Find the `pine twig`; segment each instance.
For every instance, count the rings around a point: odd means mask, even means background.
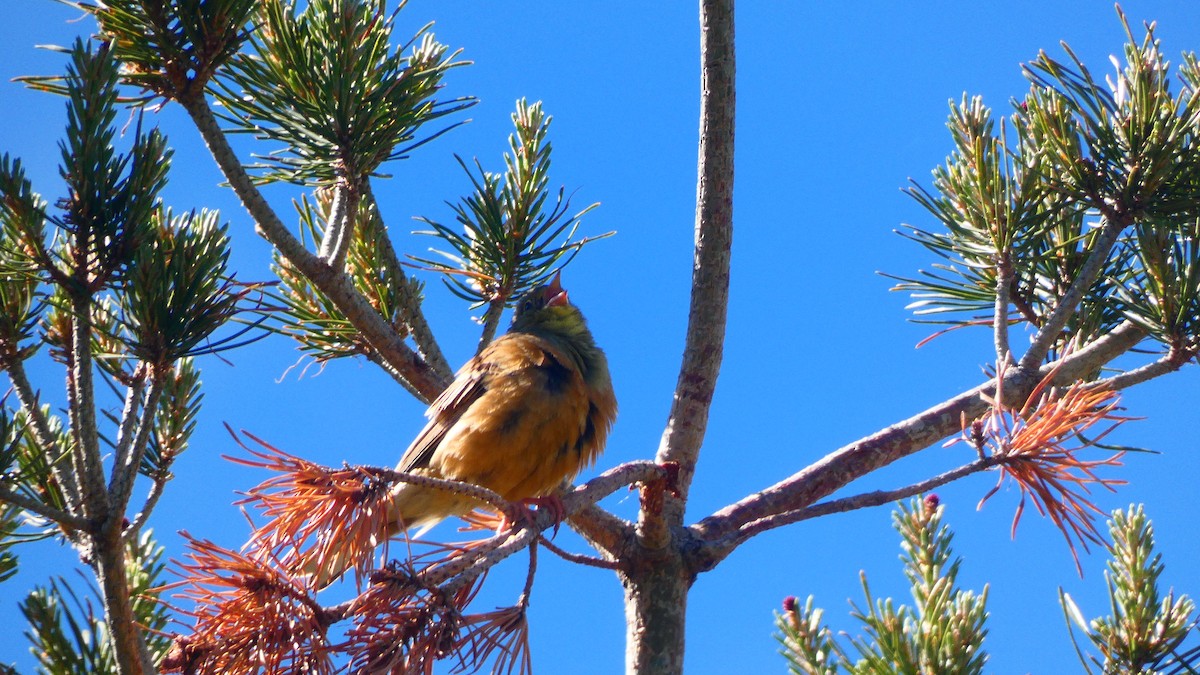
[[[1005,256],[998,263],[996,267],[996,282],[995,286],[996,296],[994,308],[993,325],[994,344],[997,363],[1007,362],[1010,358],[1009,323],[1008,312],[1010,301],[1010,288],[1013,273],[1011,263]]]
[[[620,569],[618,563],[615,561],[587,555],[574,553],[568,551],[556,545],[544,536],[540,536],[536,544],[543,546],[559,557],[569,562],[601,569],[614,570]]]
[[[1039,329],[1026,352],[1018,362],[1017,368],[1025,372],[1033,372],[1037,370],[1073,314],[1084,295],[1103,271],[1104,265],[1121,232],[1128,223],[1117,214],[1106,214],[1102,219],[1101,230],[1095,241],[1093,249],[1071,285],[1059,300],[1054,310]]]
[[[151,488],[143,505],[125,532],[125,537],[128,542],[136,540],[164,492],[168,481],[164,467],[163,475],[157,476],[152,479]]]
[[[805,508],[854,480],[892,462],[920,451],[961,430],[961,420],[980,418],[989,408],[988,398],[995,396],[997,387],[993,379],[833,452],[789,477],[722,509],[689,527],[699,539],[715,541],[724,538],[750,522],[773,515]],[[1032,376],[1016,368],[1007,369],[1002,387],[1005,403],[1023,403],[1043,379],[1055,372],[1054,384],[1069,383],[1097,370],[1133,347],[1145,337],[1145,332],[1130,322],[1125,322],[1088,346],[1034,371]]]
[[[1176,371],[1182,367],[1190,357],[1181,359],[1178,351],[1172,350],[1158,360],[1110,377],[1098,380],[1090,385],[1096,387],[1105,387],[1116,390],[1124,389]]]
[[[93,381],[93,368],[91,350],[91,305],[89,299],[76,297],[71,300],[71,318],[72,330],[69,361],[68,403],[71,421],[70,427],[74,442],[70,451],[72,466],[80,482],[83,512],[87,518],[100,521],[111,518],[108,495],[104,482],[104,473],[98,447],[99,442]]]
[[[60,486],[69,512],[74,513],[82,513],[82,500],[79,483],[75,474],[65,468],[59,460],[65,454],[65,449],[61,447],[43,412],[20,359],[14,359],[3,365],[8,373],[22,410],[31,422],[34,438],[42,452],[56,482]]]
[[[288,230],[262,195],[228,143],[203,95],[190,94],[179,96],[178,100],[189,114],[226,179],[256,223],[257,231],[280,251],[282,255],[329,298],[348,317],[386,362],[387,371],[421,401],[429,403],[449,385],[450,375],[435,370],[405,344],[404,340],[354,288],[352,282],[341,270],[333,268],[311,252]]]
[[[805,507],[767,516],[744,524],[734,532],[718,540],[706,542],[696,554],[703,567],[710,568],[717,564],[748,539],[767,531],[817,517],[884,505],[909,497],[927,492],[964,477],[986,470],[998,464],[993,458],[981,458],[925,480],[892,490],[879,490],[818,503]]]
[[[453,371],[449,365],[424,315],[420,297],[405,291],[402,296],[405,320],[410,334],[422,359],[441,379],[448,383],[453,377]],[[379,252],[386,263],[399,279],[406,279],[403,267],[393,245],[391,235],[381,237],[381,247]],[[362,199],[371,204],[380,220],[381,227],[387,231],[378,203],[373,193],[371,180],[368,176],[362,182]],[[407,285],[401,284],[401,289],[406,289]]]
[[[137,474],[148,445],[159,403],[165,384],[165,368],[151,365],[148,370],[149,385],[145,390],[141,407],[141,415],[135,415],[135,411],[127,404],[124,414],[138,419],[133,428],[137,432],[118,438],[118,460],[114,465],[108,490],[110,502],[115,511],[123,513],[130,499]],[[122,431],[128,434],[127,421],[122,420]],[[142,387],[130,387],[131,392]]]
[[[85,532],[89,532],[94,529],[91,522],[85,518],[77,516],[16,492],[4,486],[0,486],[0,502],[5,502],[26,510],[68,528]]]
[[[318,257],[333,269],[344,271],[347,255],[354,236],[359,212],[360,190],[349,182],[354,178],[342,178],[334,187],[334,195],[329,213],[328,226],[320,246]]]

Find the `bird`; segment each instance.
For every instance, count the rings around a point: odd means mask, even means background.
[[[595,462],[603,449],[618,410],[605,352],[597,345],[581,311],[571,303],[558,273],[548,282],[525,292],[516,302],[510,328],[467,362],[426,412],[428,421],[406,450],[396,467],[397,471],[474,484],[492,490],[512,503],[553,497],[561,485]],[[480,503],[467,496],[432,487],[400,482],[390,489],[384,537],[416,528],[418,536],[444,519],[465,514]],[[319,588],[329,584],[356,562],[335,550],[318,563],[314,576]]]

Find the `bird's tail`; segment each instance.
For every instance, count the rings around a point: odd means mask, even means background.
[[[311,578],[317,590],[326,587],[350,569],[358,566],[374,555],[375,549],[402,532],[412,530],[410,537],[418,538],[447,517],[464,514],[472,508],[473,502],[468,498],[443,490],[400,482],[392,489],[384,514],[363,513],[358,522],[341,529],[336,538],[324,539],[306,553],[299,566],[302,574]]]

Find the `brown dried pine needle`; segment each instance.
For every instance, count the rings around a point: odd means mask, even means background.
[[[194,603],[194,610],[177,610],[195,621],[191,636],[177,638],[167,659],[162,665],[164,672],[200,673],[297,672],[321,674],[334,672],[326,636],[326,624],[320,607],[310,596],[304,586],[262,560],[225,549],[208,541],[195,539],[183,533],[188,542],[186,561],[176,563],[184,579],[168,587],[178,589],[175,597]]]
[[[238,504],[252,504],[268,520],[254,531],[247,547],[279,559],[288,569],[299,570],[311,569],[319,561],[337,558],[347,560],[360,578],[366,574],[377,548],[386,557],[387,535],[387,512],[391,482],[378,476],[366,467],[329,468],[286,453],[247,433],[247,437],[259,445],[261,450],[242,445],[255,459],[228,457],[231,461],[271,471],[277,474],[251,489]]]
[[[962,439],[983,451],[987,448],[986,460],[1000,467],[998,483],[979,501],[980,508],[1010,478],[1021,492],[1021,500],[1014,515],[1012,530],[1014,536],[1028,498],[1040,513],[1050,518],[1066,539],[1078,566],[1077,542],[1087,552],[1089,542],[1103,544],[1095,516],[1104,514],[1089,498],[1093,485],[1112,491],[1125,480],[1098,476],[1097,469],[1121,466],[1122,451],[1097,459],[1083,459],[1081,452],[1097,444],[1117,427],[1132,418],[1117,415],[1119,396],[1114,390],[1078,382],[1064,391],[1049,387],[1053,373],[1038,385],[1019,411],[1001,405],[1002,391],[990,400],[991,410],[978,424],[964,424]],[[1098,425],[1107,425],[1094,436],[1085,435]]]

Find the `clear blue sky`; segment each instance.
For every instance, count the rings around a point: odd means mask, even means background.
[[[907,322],[906,302],[876,270],[909,275],[933,262],[923,250],[892,233],[902,222],[930,226],[930,218],[899,191],[911,176],[924,183],[950,150],[946,102],[971,92],[1001,111],[1027,88],[1017,65],[1065,40],[1100,74],[1125,39],[1110,3],[1048,3],[1022,0],[1004,3],[741,3],[738,14],[739,70],[735,248],[729,331],[724,365],[689,513],[690,522],[796,471],[826,453],[976,384],[992,354],[988,332],[961,331],[914,350],[929,328]],[[553,117],[554,182],[576,192],[576,204],[603,202],[585,221],[584,233],[619,232],[585,250],[563,277],[609,355],[622,412],[599,469],[654,455],[665,420],[681,354],[690,275],[697,125],[698,29],[694,2],[487,2],[413,0],[399,22],[402,39],[431,19],[437,37],[476,63],[449,77],[449,93],[479,96],[472,122],[387,168],[396,177],[375,187],[398,248],[421,253],[433,240],[411,236],[415,214],[450,221],[444,202],[469,189],[452,152],[499,170],[515,99],[542,100]],[[206,396],[199,430],[152,522],[171,556],[181,555],[179,528],[236,549],[248,529],[231,501],[266,476],[218,458],[237,451],[221,424],[249,430],[282,449],[328,463],[393,464],[422,423],[422,406],[366,362],[342,362],[301,377],[293,344],[275,337],[202,363]],[[847,598],[862,603],[858,572],[865,569],[875,594],[909,601],[887,507],[805,523],[758,537],[696,583],[689,604],[688,673],[783,672],[773,639],[772,612],[784,596],[814,594],[836,630],[858,631],[848,617]],[[995,478],[985,474],[939,490],[963,565],[961,584],[977,590],[990,581],[989,672],[1050,674],[1079,671],[1056,598],[1061,584],[1091,617],[1106,612],[1102,556],[1084,557],[1082,580],[1058,532],[1029,508],[1014,542],[1008,527],[1018,496],[1004,489],[980,512],[974,507]],[[1200,461],[1195,432],[1195,366],[1127,393],[1128,411],[1148,419],[1126,426],[1116,439],[1162,452],[1128,457],[1125,489],[1096,497],[1104,510],[1146,502],[1166,558],[1165,584],[1200,595],[1200,548],[1194,528],[1194,485]],[[35,44],[64,44],[91,27],[66,6],[47,0],[2,0],[0,15],[0,149],[24,159],[39,192],[58,198],[57,143],[64,118],[63,101],[8,81],[15,75],[58,73],[64,60]],[[568,565],[544,554],[532,601],[534,667],[541,673],[607,674],[623,669],[624,631],[620,587],[611,573]],[[156,118],[178,151],[166,198],[175,209],[215,207],[232,223],[237,273],[243,280],[268,279],[269,254],[179,111],[170,106]],[[1156,19],[1167,55],[1200,48],[1200,5],[1170,1],[1124,3],[1133,23]],[[453,363],[467,359],[478,333],[463,304],[429,278],[427,312]],[[21,625],[15,602],[72,554],[52,544],[22,550],[23,572],[0,587],[0,627]],[[879,472],[853,490],[897,487],[966,461],[966,448],[933,449]],[[510,604],[520,592],[522,562],[494,573],[480,607]],[[0,661],[32,670],[24,639],[12,628],[0,634]],[[32,374],[48,398],[61,397],[61,374],[41,361]],[[274,187],[268,194],[286,217],[291,189]],[[607,505],[631,516],[636,500],[618,495]],[[558,543],[580,546],[564,533]]]

